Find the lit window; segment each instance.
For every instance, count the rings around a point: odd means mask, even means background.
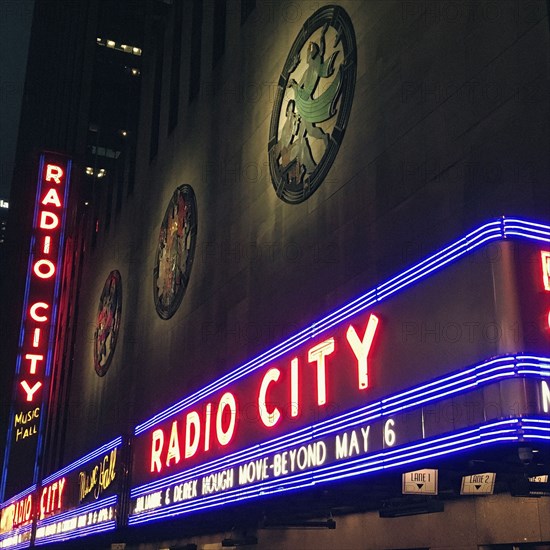
[[[97,44],[101,46],[105,46],[109,48],[114,49],[138,56],[142,56],[142,50],[138,47],[120,43],[117,43],[116,41],[108,39],[104,39],[99,37],[96,40]]]

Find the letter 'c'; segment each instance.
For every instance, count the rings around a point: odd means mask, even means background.
[[[49,318],[45,315],[39,315],[37,310],[41,309],[42,310],[47,310],[50,306],[44,302],[37,302],[31,306],[30,311],[30,317],[34,320],[38,322],[46,322]]]
[[[271,413],[267,411],[266,396],[269,385],[273,382],[277,382],[280,378],[281,372],[278,368],[271,368],[266,373],[262,381],[259,392],[258,403],[259,414],[261,419],[265,426],[270,427],[274,426],[279,420],[281,416],[279,409],[276,406]]]

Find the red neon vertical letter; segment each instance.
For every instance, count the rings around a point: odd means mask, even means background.
[[[62,168],[60,166],[52,164],[47,164],[46,169],[46,173],[45,180],[49,182],[53,181],[58,184],[61,184],[61,179],[64,173]]]
[[[367,360],[378,324],[378,319],[375,315],[371,314],[369,318],[365,332],[362,339],[360,339],[355,329],[352,325],[349,326],[346,335],[348,341],[356,357],[358,364],[358,379],[359,389],[364,389],[368,387],[368,365]]]
[[[325,357],[333,353],[335,349],[335,342],[333,337],[327,340],[322,342],[308,351],[308,360],[310,363],[317,362],[317,383],[318,405],[322,405],[326,404],[326,380]]]
[[[31,388],[25,380],[21,382],[21,386],[22,386],[26,393],[26,400],[30,402],[31,401],[33,400],[34,393],[42,386],[42,382],[36,382],[36,384]]]
[[[272,368],[267,371],[262,380],[260,387],[258,399],[258,408],[260,417],[264,425],[268,427],[273,427],[279,420],[281,415],[279,409],[275,406],[272,412],[268,412],[267,407],[266,396],[269,385],[273,382],[277,382],[280,378],[281,372],[278,368]]]
[[[550,251],[541,251],[542,270],[543,278],[543,284],[546,291],[550,291]]]

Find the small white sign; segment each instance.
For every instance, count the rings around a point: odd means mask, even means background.
[[[402,474],[402,494],[414,494],[437,495],[438,489],[438,471],[435,469],[424,469]]]
[[[496,477],[496,473],[483,473],[462,477],[461,495],[472,495],[493,494]]]
[[[530,477],[529,480],[529,482],[536,483],[548,483],[548,475],[540,475],[538,476]]]

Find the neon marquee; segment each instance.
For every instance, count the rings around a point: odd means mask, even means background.
[[[135,431],[129,525],[136,524],[357,475],[398,467],[431,458],[503,442],[547,438],[550,432],[548,384],[550,380],[550,337],[545,324],[537,321],[550,306],[550,302],[537,299],[540,282],[540,257],[546,277],[546,259],[540,243],[550,243],[550,226],[506,218],[489,223],[339,309],[285,341],[137,426]],[[502,317],[492,298],[499,281],[507,281],[511,270],[517,273],[520,316]],[[454,397],[467,396],[470,408],[461,411],[460,430],[440,412],[456,408]],[[481,387],[507,387],[512,401],[486,402]],[[414,294],[401,291],[414,286]],[[507,293],[504,285],[495,291]],[[524,391],[532,398],[527,403]]]
[[[63,257],[64,229],[69,188],[71,161],[54,154],[43,154],[40,159],[24,299],[10,424],[4,464],[5,465],[0,494],[13,494],[27,485],[37,482],[36,457],[39,452],[39,435],[45,420],[49,381],[55,345],[56,320],[61,268]]]
[[[132,443],[128,526],[134,526],[329,483],[390,471],[401,472],[459,454],[523,443],[534,446],[550,444],[550,335],[547,322],[550,309],[549,270],[550,226],[506,218],[488,223],[425,260],[371,290],[288,339],[135,427]],[[28,548],[34,524],[36,546],[113,530],[127,522],[121,515],[121,501],[126,501],[121,438],[117,438],[51,475],[2,504],[1,548]],[[513,317],[500,317],[493,296],[499,296],[499,305],[509,299],[518,304]],[[36,408],[28,407],[19,421],[32,422]],[[39,318],[49,310],[35,308],[33,314]]]
[[[122,446],[122,438],[119,437],[86,455],[44,479],[42,483],[36,529],[35,545],[41,545],[68,540],[97,533],[109,531],[116,528],[119,514],[119,493],[122,487],[122,463],[117,458]]]

